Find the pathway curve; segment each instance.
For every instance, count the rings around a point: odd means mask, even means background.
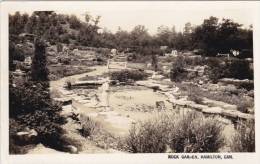
[[[122,115],[116,111],[113,111],[106,106],[108,102],[102,103],[102,102],[97,105],[97,103],[93,100],[95,96],[89,97],[82,95],[77,94],[72,91],[69,91],[64,88],[64,85],[66,81],[72,79],[76,81],[80,78],[87,76],[85,75],[92,76],[98,76],[103,74],[107,72],[108,70],[106,66],[96,66],[91,68],[95,69],[95,70],[91,72],[80,74],[62,78],[62,79],[56,81],[52,81],[50,84],[50,89],[52,90],[56,90],[60,93],[62,98],[65,98],[72,99],[72,102],[73,112],[77,113],[81,115],[90,117],[95,120],[99,122],[108,132],[117,136],[122,136],[127,134],[129,129],[133,123],[135,123],[136,122],[132,119]],[[99,90],[100,94],[95,94],[93,95],[98,95],[99,99],[103,102],[102,98],[106,100],[105,96],[109,96],[107,95],[107,91],[109,86],[105,85],[106,83]]]

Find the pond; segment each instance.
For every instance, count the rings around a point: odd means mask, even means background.
[[[158,92],[155,92],[151,89],[139,86],[130,87],[128,86],[122,86],[118,87],[111,87],[111,91],[109,100],[110,102],[110,106],[111,110],[116,111],[121,114],[131,118],[135,120],[143,120],[149,118],[156,113],[160,112],[164,112],[173,110],[173,107],[171,103],[167,101],[168,98],[164,95]]]

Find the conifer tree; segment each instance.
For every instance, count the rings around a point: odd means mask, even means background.
[[[42,39],[36,38],[35,41],[35,51],[32,63],[31,70],[31,77],[33,81],[36,81],[41,82],[39,81],[45,82],[49,80],[48,77],[47,59],[46,58],[46,47],[45,43]]]

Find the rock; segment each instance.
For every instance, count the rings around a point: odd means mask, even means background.
[[[203,98],[203,104],[205,104],[212,107],[220,107],[227,110],[237,110],[237,106],[235,105],[225,103],[225,102],[213,100],[207,98]]]
[[[68,105],[72,104],[72,102],[71,98],[54,98],[54,100],[62,103],[62,105]]]
[[[163,79],[165,77],[162,75],[156,75],[156,74],[152,76],[152,79],[159,80]]]
[[[253,82],[255,81],[246,79],[242,80],[230,78],[222,78],[224,79],[220,79],[219,82],[226,84],[240,85],[243,84],[249,84],[253,85],[255,83]]]
[[[204,83],[201,79],[198,83],[200,85],[202,85]]]
[[[238,112],[237,115],[240,119],[249,120],[254,120],[254,115],[250,114],[242,113],[243,112]]]
[[[198,111],[202,111],[208,108],[207,106],[199,104],[192,104],[190,105],[189,106],[189,107],[194,109]]]
[[[213,114],[221,114],[223,110],[222,108],[218,107],[212,107],[210,108],[205,108],[201,111],[204,113]]]
[[[230,117],[234,119],[237,119],[238,117],[237,112],[238,114],[238,111],[230,110],[223,110],[222,115],[227,116],[225,117]]]
[[[66,151],[68,151],[73,154],[77,154],[78,153],[78,149],[74,146],[73,145],[69,145],[64,147],[68,150]]]
[[[27,127],[26,131],[17,132],[16,135],[17,140],[20,144],[35,143],[37,140],[38,133],[33,129],[29,130]]]
[[[166,145],[166,149],[165,153],[172,153],[173,152],[169,145]]]

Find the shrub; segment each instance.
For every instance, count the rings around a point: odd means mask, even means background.
[[[219,80],[217,79],[226,78],[245,79],[253,79],[253,71],[250,69],[249,62],[242,59],[234,59],[230,60],[214,58],[208,58],[207,61],[208,65],[210,68],[208,71],[209,78],[214,82],[216,82]],[[251,86],[246,86],[244,87],[252,88],[252,84]]]
[[[193,92],[189,92],[188,95],[188,99],[198,104],[201,104],[203,100],[202,98],[197,95],[195,95],[197,94]]]
[[[227,70],[225,64],[226,63],[223,63],[220,59],[215,57],[211,57],[206,60],[207,65],[209,66],[209,69],[206,70],[207,74],[209,77],[213,82],[213,83],[217,83],[219,79],[224,78]]]
[[[71,151],[68,146],[72,146],[71,145],[76,147],[77,148],[77,152],[82,150],[82,142],[74,138],[70,137],[66,135],[62,135],[59,139],[58,142],[59,146],[58,150],[66,152],[74,153],[76,152],[71,152]]]
[[[184,78],[185,74],[184,76],[185,72],[184,68],[185,66],[185,62],[184,57],[180,56],[178,56],[175,61],[172,65],[172,67],[170,71],[170,77],[171,81],[180,81]]]
[[[176,123],[173,129],[170,133],[170,138],[169,143],[172,150],[176,152],[194,152],[192,153],[199,152],[218,152],[219,148],[223,147],[224,141],[224,140],[221,133],[222,133],[222,125],[212,118],[204,118],[202,114],[196,114],[192,112],[180,118],[179,119]]]
[[[152,55],[152,59],[151,63],[153,67],[155,72],[159,71],[158,70],[158,59],[156,55],[154,55],[156,54]]]
[[[15,63],[14,65],[13,60],[24,61],[25,57],[23,53],[16,48],[18,47],[16,47],[14,42],[10,41],[9,42],[9,69],[13,71],[15,70]]]
[[[146,122],[141,122],[137,125],[133,125],[129,132],[129,136],[125,139],[125,149],[130,152],[135,153],[161,153],[165,152],[166,148],[167,139],[165,133],[164,128],[159,124],[151,120]]]
[[[10,131],[10,138],[14,140],[13,135],[22,130],[26,127],[30,129],[34,129],[38,134],[38,141],[48,146],[59,149],[61,145],[59,143],[61,135],[62,137],[63,131],[61,125],[65,123],[65,118],[61,117],[59,113],[62,109],[60,105],[55,103],[51,100],[49,96],[49,92],[43,88],[46,88],[45,84],[27,82],[24,86],[20,86],[14,87],[10,86],[9,91],[10,95],[10,102],[9,115],[11,119],[15,120],[18,124],[20,128],[16,128],[17,124],[10,124],[10,129],[14,129],[14,131]]]
[[[240,121],[237,126],[237,130],[235,134],[232,138],[230,145],[232,153],[233,152],[255,152],[255,125],[254,121],[252,121],[244,122]]]
[[[93,120],[89,117],[87,117],[83,115],[80,116],[80,120],[82,127],[82,129],[80,129],[80,134],[81,132],[82,136],[87,137],[92,135],[97,134],[97,133],[99,130],[100,126],[97,122]]]
[[[61,43],[57,43],[57,52],[62,52],[63,50],[63,45]]]
[[[72,88],[72,82],[68,80],[67,82],[66,80],[66,88],[69,90],[73,89]]]
[[[249,62],[244,60],[232,60],[227,66],[228,72],[226,76],[227,77],[239,79],[253,79],[253,71],[250,69]]]
[[[15,139],[16,137],[16,133],[23,130],[24,128],[25,130],[25,127],[14,119],[10,118],[9,121],[9,150],[10,154],[26,154],[27,152],[27,148],[29,147],[25,147],[24,145],[19,145]]]
[[[143,80],[147,78],[148,76],[144,71],[136,70],[121,70],[123,71],[112,72],[110,76],[111,76],[111,80],[117,80],[121,82],[126,82],[130,80],[134,80],[135,81],[139,80]]]
[[[192,112],[180,117],[179,114],[164,115],[166,114],[161,115],[157,118],[136,124],[130,129],[129,134],[123,141],[124,145],[123,149],[134,153],[161,153],[166,152],[168,144],[171,149],[170,151],[179,152],[188,152],[192,153],[205,152],[217,152],[222,147],[224,143],[224,139],[222,135],[222,125],[213,118],[204,118],[203,114],[199,114],[194,112]]]
[[[252,106],[250,102],[248,101],[244,101],[246,100],[242,101],[239,101],[237,105],[237,110],[244,113],[248,113],[249,112],[248,109],[251,105]]]
[[[46,43],[42,40],[38,38],[35,41],[35,50],[34,55],[32,60],[31,73],[31,77],[33,81],[48,81],[48,75],[49,71],[46,64],[47,64],[46,51]]]
[[[84,73],[93,71],[93,69],[91,69],[84,67],[70,67],[62,65],[63,66],[57,67],[50,67],[50,72],[49,76],[50,80],[56,80],[63,77],[67,76],[71,76],[72,75]]]
[[[33,112],[38,109],[45,108],[47,108],[50,104],[49,94],[47,90],[46,92],[43,84],[39,83],[25,82],[24,86],[20,86],[14,87],[10,86],[9,91],[10,103],[10,109],[9,111],[10,117],[15,117],[21,115],[21,114],[25,114]]]
[[[203,57],[198,56],[196,57],[184,57],[184,58],[186,65],[193,66],[204,65],[205,60],[204,59]]]

